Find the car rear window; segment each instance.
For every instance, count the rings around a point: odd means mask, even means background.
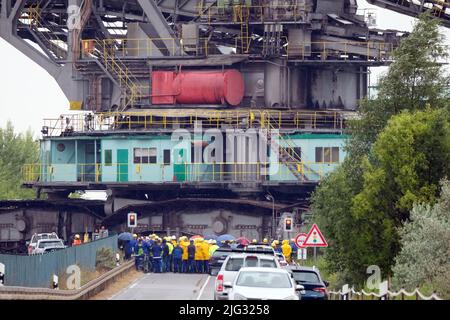
[[[260,262],[260,267],[271,268],[277,268],[277,266],[275,260],[263,259],[261,259]]]
[[[223,258],[221,257],[225,258],[231,254],[233,252],[229,251],[230,252],[224,251],[216,251],[214,252],[212,257],[215,258]]]
[[[303,271],[294,271],[293,274],[295,280],[301,282],[315,283],[319,283],[320,281],[318,276],[315,272]]]
[[[242,258],[230,258],[227,263],[226,267],[225,268],[226,271],[238,271],[242,268],[244,261],[244,259]]]

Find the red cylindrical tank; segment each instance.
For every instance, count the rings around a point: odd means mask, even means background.
[[[244,80],[242,75],[238,70],[213,71],[182,71],[174,76],[172,84],[172,92],[169,93],[167,89],[170,87],[170,83],[161,83],[161,81],[167,82],[172,81],[170,77],[162,77],[162,72],[153,72],[153,103],[169,104],[168,96],[172,96],[177,104],[223,104],[228,103],[229,105],[236,106],[240,104],[244,96]]]

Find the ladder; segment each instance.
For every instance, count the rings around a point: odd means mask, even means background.
[[[104,41],[96,39],[94,42],[94,49],[93,53],[98,59],[98,60],[107,72],[108,71],[117,82],[122,91],[121,109],[118,111],[122,112],[133,106],[137,100],[141,95],[139,91],[140,90],[138,84],[139,82],[126,65],[120,58],[116,57],[115,53],[116,51],[114,45],[109,45]]]
[[[238,44],[241,53],[248,54],[250,48],[251,40],[249,28],[250,8],[246,5],[237,5],[233,7],[236,19],[240,24],[241,29],[240,40]]]
[[[268,128],[267,132],[268,136],[266,139],[270,146],[272,151],[279,152],[280,162],[287,167],[292,174],[300,181],[310,181],[310,180],[305,173],[305,169],[309,172],[320,177],[320,174],[305,164],[303,160],[305,155],[301,151],[301,155],[297,153],[294,148],[293,143],[290,139],[280,134],[278,136],[281,143],[278,143],[275,147],[271,142],[271,132],[278,129],[272,124],[271,118],[269,114],[267,114],[267,124]]]

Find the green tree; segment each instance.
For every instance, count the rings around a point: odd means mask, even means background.
[[[21,189],[22,180],[21,169],[24,164],[29,164],[38,162],[38,143],[34,140],[32,132],[28,131],[24,134],[16,134],[12,125],[9,121],[4,129],[0,128],[0,199],[26,199],[34,197],[34,192],[31,190]]]
[[[436,195],[436,177],[441,177],[442,172],[427,169],[439,166],[437,159],[409,156],[417,146],[412,142],[405,145],[395,145],[395,141],[390,141],[389,134],[396,134],[392,127],[375,149],[374,144],[392,117],[405,110],[416,111],[443,108],[448,100],[449,77],[440,61],[447,57],[447,52],[442,45],[444,39],[438,30],[438,22],[423,14],[416,23],[412,32],[408,37],[403,39],[394,53],[394,61],[385,75],[380,80],[378,97],[373,100],[362,100],[357,119],[350,122],[351,138],[346,146],[347,156],[340,168],[322,181],[313,195],[311,208],[315,217],[331,244],[325,256],[330,272],[336,272],[347,281],[354,284],[362,284],[366,276],[366,267],[372,264],[379,264],[385,272],[389,272],[395,253],[399,250],[397,229],[398,223],[408,217],[408,210],[414,201],[432,201]],[[438,141],[444,137],[429,134],[433,129],[426,132],[409,132],[417,139],[430,139],[423,147],[428,149],[420,149],[422,156],[429,151],[433,155],[446,153],[441,151],[434,152],[434,146],[444,147]],[[405,151],[403,160],[391,163],[399,151]],[[419,163],[403,167],[401,161],[419,161]],[[387,144],[391,157],[383,153],[383,142]],[[438,121],[431,121],[430,126],[446,126]],[[410,182],[415,183],[410,190],[407,186]],[[388,194],[383,192],[386,186],[389,190]],[[442,127],[440,132],[447,133]],[[412,168],[415,172],[407,172]],[[406,173],[405,179],[400,178]]]
[[[400,231],[402,248],[395,260],[393,283],[396,288],[404,288],[411,290],[417,287],[425,287],[432,291],[436,291],[440,294],[442,298],[450,299],[450,189],[450,183],[447,179],[442,182],[442,192],[439,201],[433,206],[426,204],[415,204],[411,212],[410,221],[406,222],[404,228]]]
[[[359,158],[369,153],[372,145],[391,117],[405,110],[416,111],[431,107],[437,109],[446,106],[449,96],[450,77],[445,71],[445,66],[442,62],[448,57],[447,47],[443,45],[446,39],[439,31],[439,20],[430,18],[426,13],[420,16],[410,35],[402,40],[399,46],[393,53],[394,62],[389,68],[387,74],[381,77],[378,84],[378,96],[372,100],[364,99],[361,103],[358,111],[359,119],[350,123],[352,138],[348,148],[350,155]]]
[[[430,110],[414,113],[406,112],[392,118],[385,129],[379,136],[373,147],[372,163],[366,159],[363,180],[363,190],[353,198],[351,212],[356,225],[355,231],[359,233],[357,245],[354,249],[360,257],[365,257],[360,261],[354,261],[352,268],[361,272],[369,264],[377,264],[384,270],[385,275],[389,274],[396,254],[400,249],[398,231],[404,221],[409,219],[409,213],[415,203],[434,203],[439,195],[439,181],[450,173],[450,133],[447,112],[443,110]]]

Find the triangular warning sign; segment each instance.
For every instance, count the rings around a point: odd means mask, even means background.
[[[304,247],[328,247],[328,245],[324,237],[316,224],[313,224],[313,225],[306,238],[303,244]]]

